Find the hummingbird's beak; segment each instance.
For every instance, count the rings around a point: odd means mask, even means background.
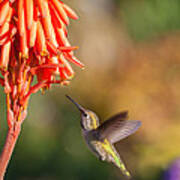
[[[79,109],[81,113],[85,113],[85,109],[79,104],[73,100],[70,96],[66,95],[67,98]]]

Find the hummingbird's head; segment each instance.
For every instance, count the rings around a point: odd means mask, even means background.
[[[86,109],[72,99],[70,96],[66,95],[66,96],[79,110],[81,114],[81,119],[80,123],[82,128],[85,130],[89,130],[96,129],[99,125],[99,121],[97,115],[93,112],[87,109]]]

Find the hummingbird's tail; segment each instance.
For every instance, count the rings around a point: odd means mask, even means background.
[[[126,168],[119,155],[114,146],[111,144],[106,140],[105,141],[107,144],[107,146],[105,146],[107,153],[108,151],[108,156],[107,161],[114,163],[122,172],[125,177],[129,180],[131,179],[131,176],[129,172]]]
[[[116,163],[116,166],[120,169],[124,176],[127,176],[125,177],[129,180],[132,180],[132,177],[130,173],[126,168],[124,164],[119,157],[117,161],[116,159],[115,165]]]

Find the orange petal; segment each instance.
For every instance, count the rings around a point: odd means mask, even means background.
[[[27,59],[29,55],[28,54],[29,49],[27,45],[27,35],[25,32],[25,35],[21,36],[20,39],[20,58],[26,58]]]
[[[68,79],[69,78],[65,71],[64,72],[64,67],[59,67],[59,72],[60,80],[63,81]]]
[[[68,52],[78,49],[78,46],[74,46],[64,47],[63,46],[58,48],[59,49],[63,52]]]
[[[46,16],[50,13],[49,12],[48,13],[49,9],[47,9],[47,0],[36,0],[37,2],[37,4],[39,8],[39,10],[41,14],[42,18],[48,17]]]
[[[77,14],[67,5],[65,4],[63,4],[63,7],[68,16],[73,19],[77,20],[78,18]]]
[[[82,68],[84,68],[84,64],[80,62],[77,58],[73,56],[68,53],[64,53],[65,58],[70,62]]]
[[[42,25],[39,20],[37,23],[37,35],[36,42],[36,46],[38,53],[42,56],[46,54],[47,53],[46,42],[44,33]]]
[[[68,40],[67,39],[63,29],[61,28],[57,28],[56,30],[56,34],[57,40],[59,44],[59,46],[69,46],[70,45]]]
[[[2,35],[4,36],[0,37],[0,46],[5,44],[8,40],[13,40],[13,38],[17,31],[17,28],[16,27],[12,25],[11,27],[10,25],[10,28],[8,32]]]
[[[0,10],[0,25],[1,27],[4,23],[8,14],[10,7],[10,5],[9,0],[5,0],[1,5]]]
[[[10,29],[7,34],[5,34],[1,37],[0,38],[0,46],[5,44],[8,40],[13,40],[13,38],[17,31],[17,28],[16,27],[12,25],[11,27],[10,25]]]
[[[69,19],[64,9],[63,10],[63,6],[59,0],[51,0],[51,1],[58,13],[63,22],[67,25],[69,24]]]
[[[7,15],[5,23],[1,26],[0,27],[0,38],[8,33],[8,32],[10,28],[10,23],[9,23],[11,19],[13,12],[13,8],[10,7],[9,10],[8,15]]]
[[[20,58],[26,58],[27,60],[28,56],[28,52],[29,50],[27,44],[27,36],[25,35],[21,37],[20,38]]]
[[[57,27],[59,28],[63,27],[62,26],[61,20],[62,21],[57,12],[53,5],[50,3],[49,2],[49,7],[50,9],[52,22],[54,27],[57,28]]]
[[[58,45],[58,43],[57,43],[55,34],[53,26],[51,22],[51,17],[49,9],[47,0],[37,0],[38,6],[40,10],[40,12],[42,16],[41,21],[43,25],[43,28],[45,33],[46,39],[48,39],[53,45],[57,47]],[[46,14],[46,16],[43,15]]]
[[[47,48],[50,53],[56,55],[57,55],[58,51],[58,50],[50,41],[46,41]]]
[[[29,34],[29,46],[32,47],[35,45],[36,38],[37,32],[37,22],[35,21],[33,21]]]
[[[3,26],[0,27],[0,39],[7,35],[7,33],[8,33],[10,28],[10,24],[8,23],[4,23]]]
[[[0,64],[0,68],[5,69],[6,70],[8,66],[9,62],[10,53],[11,47],[11,41],[8,41],[7,43],[2,46],[1,53]]]
[[[68,33],[66,25],[61,21],[61,25],[65,35],[67,38]]]
[[[14,10],[11,6],[8,11],[8,14],[6,18],[6,22],[10,22],[13,14],[14,14]]]
[[[27,32],[26,28],[25,15],[24,2],[23,0],[19,0],[18,3],[19,3],[18,10],[18,17],[19,25],[18,29],[19,27],[20,39],[20,57],[24,58],[28,58],[28,53],[29,49],[27,45]],[[20,7],[22,8],[21,10],[19,9]],[[22,7],[20,6],[24,6]]]
[[[40,13],[39,14],[38,7],[36,6],[34,6],[34,21],[37,21],[39,17]]]
[[[4,45],[9,39],[9,35],[7,35],[0,38],[0,46]]]
[[[25,29],[25,20],[24,5],[24,0],[18,0],[18,28],[20,36],[23,36],[24,35],[26,30]]]
[[[30,30],[33,23],[33,15],[34,9],[33,4],[33,0],[25,0],[25,5],[26,9],[25,13],[26,11],[26,19],[27,25],[27,29]]]
[[[60,57],[59,57],[61,61],[64,65],[64,68],[63,68],[67,75],[68,75],[69,79],[73,77],[74,76],[74,72],[72,68],[65,58],[64,57],[62,54]]]

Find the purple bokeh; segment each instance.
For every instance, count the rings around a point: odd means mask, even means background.
[[[164,176],[163,180],[180,180],[180,158],[179,158],[175,160],[174,160],[167,170],[166,171],[164,175]]]

